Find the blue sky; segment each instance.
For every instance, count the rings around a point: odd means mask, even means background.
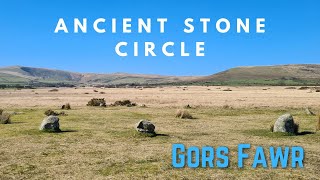
[[[200,0],[194,1],[186,0],[182,1],[162,0],[155,1],[145,0],[119,0],[115,1],[95,0],[81,0],[77,1],[57,0],[42,1],[38,0],[0,0],[0,66],[20,65],[58,69],[80,72],[112,73],[117,72],[171,75],[208,75],[237,66],[288,64],[298,64],[302,63],[319,64],[320,60],[320,1],[316,0],[261,0],[257,1],[251,0]],[[54,31],[57,21],[61,17],[66,20],[68,28],[72,31],[72,18],[88,18],[89,26],[96,19],[101,17],[107,19],[116,18],[120,21],[124,18],[152,18],[152,20],[162,17],[168,18],[165,35],[156,31],[158,25],[154,24],[152,34],[141,34],[135,33],[127,34],[119,33],[115,34],[109,33],[101,34],[95,33],[90,27],[87,34],[61,33],[55,35]],[[193,47],[196,41],[205,41],[205,57],[197,57],[193,55],[189,57],[179,57],[179,47],[173,48],[178,56],[172,57],[166,57],[157,49],[156,51],[157,57],[132,56],[120,57],[114,52],[114,48],[118,41],[127,41],[128,43],[150,41],[154,42],[157,48],[161,48],[163,42],[172,41],[177,44],[182,41],[186,42],[187,50],[193,52]],[[252,23],[249,34],[241,33],[235,33],[236,18],[249,18],[253,20],[261,17],[266,19],[266,32],[262,34],[256,34]],[[196,29],[193,34],[183,34],[184,20],[190,17],[196,20],[202,17],[211,18],[207,35],[200,32],[202,25],[198,23],[194,23]],[[231,31],[225,34],[218,33],[215,28],[215,21],[223,17],[229,19],[231,23]]]

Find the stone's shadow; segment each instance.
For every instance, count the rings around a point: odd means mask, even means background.
[[[315,134],[315,132],[307,131],[304,131],[300,132],[297,134],[298,136],[302,135]]]
[[[0,123],[1,124],[11,125],[16,124],[24,124],[27,122],[16,121],[12,122],[14,121],[11,121],[7,123]]]
[[[151,138],[159,136],[160,137],[161,136],[165,137],[169,137],[169,135],[165,134],[159,134],[155,132],[153,133],[139,132],[138,133],[139,135],[147,137],[151,137]]]
[[[63,133],[75,132],[79,132],[76,130],[62,130],[58,131],[42,131],[48,133],[52,133],[56,134]]]
[[[76,130],[62,130],[56,133],[64,133],[75,132],[79,132]]]
[[[12,122],[11,120],[10,124],[25,124],[27,122],[17,121]]]
[[[169,135],[167,134],[157,134],[156,132],[155,136],[162,136],[169,137]]]

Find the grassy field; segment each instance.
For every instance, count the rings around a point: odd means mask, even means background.
[[[316,179],[320,177],[320,151],[319,147],[320,139],[320,132],[314,134],[318,117],[306,115],[304,108],[309,106],[318,114],[320,93],[313,92],[308,90],[286,89],[282,87],[178,87],[167,87],[151,89],[100,89],[95,93],[92,88],[74,89],[60,89],[56,92],[50,92],[46,89],[26,90],[0,90],[0,107],[9,112],[17,112],[12,117],[12,124],[0,125],[0,179],[141,179],[145,178],[156,179]],[[246,160],[246,166],[243,170],[236,167],[237,161],[236,148],[239,143],[249,143],[253,146],[301,146],[305,149],[304,169],[291,169],[251,168],[252,159]],[[171,164],[171,147],[173,143],[182,143],[188,146],[228,146],[230,150],[230,167],[226,169],[192,168],[174,169]],[[69,116],[60,116],[61,133],[45,133],[37,131],[44,116],[44,111],[50,108],[60,112],[59,106],[67,102],[71,102],[72,110],[65,111]],[[287,112],[291,113],[300,125],[300,136],[286,136],[269,132],[269,128],[279,116]],[[91,97],[104,98],[110,103],[116,100],[129,99],[140,104],[144,104],[148,107],[86,107],[86,103]],[[139,134],[134,130],[135,124],[141,119],[149,119],[155,124],[158,137],[147,137]],[[192,108],[187,110],[196,118],[191,120],[175,118],[175,111],[190,103]],[[233,91],[223,91],[228,88]],[[249,154],[252,156],[253,147]]]

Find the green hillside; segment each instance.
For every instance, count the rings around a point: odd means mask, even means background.
[[[54,86],[87,85],[243,85],[247,86],[258,85],[281,85],[285,86],[292,85],[320,85],[320,65],[312,64],[307,64],[303,65],[291,65],[269,66],[236,67],[219,73],[208,76],[168,76],[154,75],[132,74],[121,73],[107,74],[81,73],[77,73],[65,71],[39,68],[16,66],[0,68],[0,83],[1,87],[14,85],[43,86]]]
[[[233,68],[210,76],[204,77],[194,83],[217,85],[320,85],[320,65],[282,65],[278,66],[263,66],[241,67]]]

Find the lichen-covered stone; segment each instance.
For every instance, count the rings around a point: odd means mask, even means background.
[[[42,131],[47,131],[60,132],[61,130],[60,131],[59,118],[56,116],[49,116],[45,118],[42,122],[39,129]]]
[[[155,128],[154,123],[153,125],[150,121],[146,120],[141,120],[137,123],[136,128],[138,132],[149,133],[155,133],[154,130],[155,132]]]
[[[285,114],[281,116],[277,119],[277,120],[274,125],[274,127],[273,131],[276,132],[282,132],[291,133],[295,133],[295,126],[293,118],[291,114]]]

